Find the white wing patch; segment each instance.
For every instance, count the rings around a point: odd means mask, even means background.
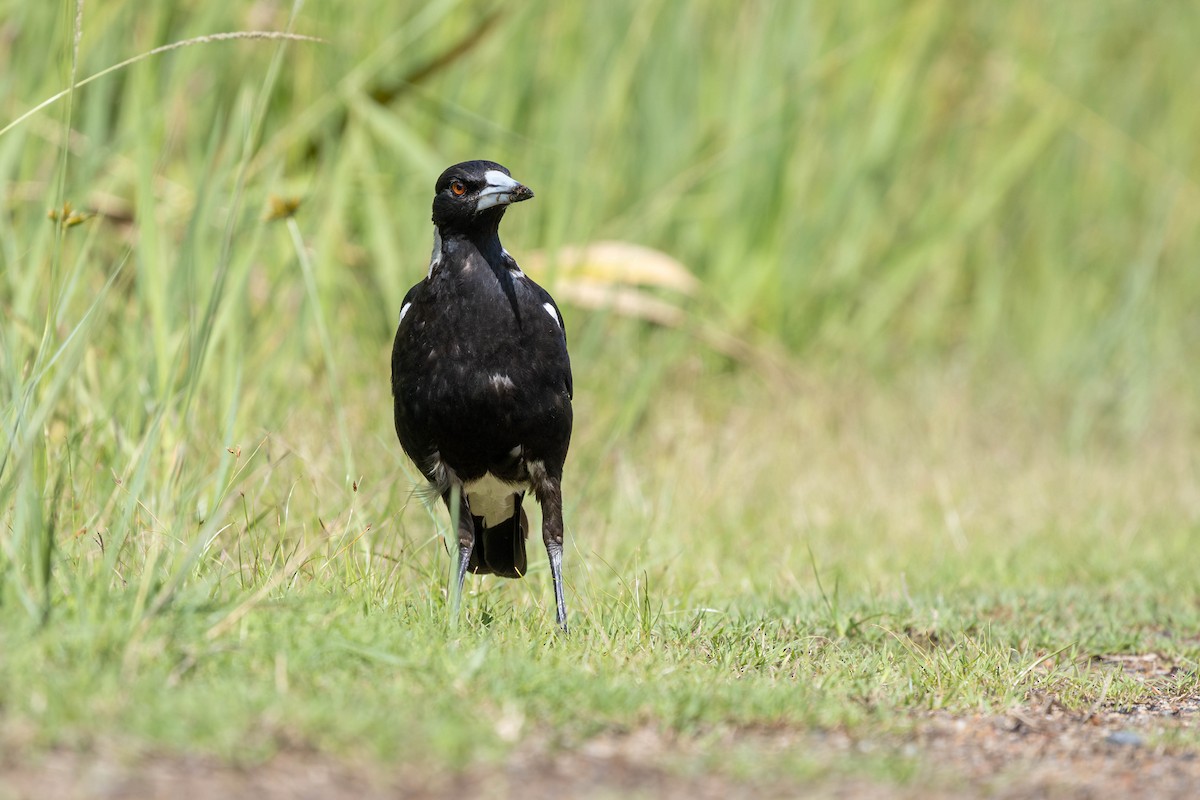
[[[403,304],[399,317],[399,322],[402,322],[405,316],[411,308],[412,304],[411,302]]]
[[[562,329],[562,322],[553,304],[549,302],[545,302],[543,307],[559,327]]]

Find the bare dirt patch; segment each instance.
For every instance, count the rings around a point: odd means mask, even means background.
[[[182,755],[125,755],[59,750],[36,752],[20,747],[0,755],[0,800],[106,800],[118,798],[225,798],[249,800],[475,796],[506,798],[679,798],[683,800],[750,797],[927,798],[956,797],[1045,798],[1105,798],[1117,796],[1192,798],[1200,792],[1200,759],[1194,745],[1200,721],[1200,696],[1173,697],[1166,694],[1130,707],[1104,706],[1088,711],[1065,710],[1052,696],[1035,697],[1027,706],[1003,715],[957,715],[938,712],[916,716],[909,734],[866,737],[841,731],[730,729],[684,738],[649,727],[592,738],[568,750],[529,742],[502,764],[473,767],[461,774],[421,770],[418,755],[397,767],[340,760],[292,748],[254,766],[235,766],[212,758]],[[1128,673],[1153,677],[1164,668],[1155,656],[1115,656],[1101,659]],[[764,771],[746,770],[745,753],[761,756]],[[778,770],[795,755],[803,756],[804,769]],[[910,765],[892,773],[878,766],[886,761]],[[742,767],[734,768],[724,754],[742,753]],[[1170,743],[1181,738],[1192,743],[1186,747]],[[899,773],[899,780],[879,776]]]
[[[1193,726],[1200,710],[1200,699],[1086,715],[1068,713],[1052,705],[994,717],[966,717],[935,713],[919,721],[914,735],[901,741],[855,738],[842,733],[730,731],[704,744],[710,764],[722,747],[759,748],[767,758],[801,747],[806,756],[829,764],[817,779],[742,780],[718,770],[692,771],[685,767],[699,756],[696,740],[678,740],[649,729],[595,738],[568,752],[519,752],[502,766],[472,769],[462,775],[422,774],[410,766],[397,769],[335,760],[318,754],[286,751],[255,767],[236,767],[208,758],[181,756],[144,756],[132,760],[57,750],[17,761],[10,757],[0,769],[0,797],[54,800],[107,800],[111,798],[221,798],[267,800],[278,798],[355,798],[477,796],[526,798],[605,797],[717,798],[807,796],[854,798],[962,797],[966,796],[1095,798],[1119,796],[1194,797],[1200,784],[1200,757],[1151,743],[1166,726]],[[855,763],[883,756],[911,759],[916,769],[901,786],[857,774]]]
[[[1039,707],[1029,707],[1004,716],[967,718],[944,714],[932,715],[917,728],[916,745],[922,759],[958,774],[981,794],[1002,797],[1053,797],[1094,798],[1120,796],[1195,797],[1200,789],[1200,759],[1193,750],[1162,745],[1163,735],[1181,728],[1195,728],[1200,717],[1200,697],[1143,704],[1127,709],[1080,713],[1066,711],[1050,700]]]

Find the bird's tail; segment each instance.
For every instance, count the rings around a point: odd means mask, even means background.
[[[484,517],[474,517],[476,534],[475,543],[468,565],[469,570],[476,574],[495,574],[501,577],[517,579],[522,578],[527,570],[526,543],[528,524],[526,514],[520,506],[521,497],[518,493],[513,516],[496,525],[484,528]]]

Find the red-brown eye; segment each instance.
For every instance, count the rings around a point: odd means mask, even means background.
[[[463,183],[457,180],[451,181],[450,187],[451,191],[457,196],[465,195],[466,189]]]

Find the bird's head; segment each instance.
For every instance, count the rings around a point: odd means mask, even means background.
[[[437,180],[432,210],[432,221],[444,235],[455,232],[470,233],[475,229],[495,228],[509,204],[526,200],[534,196],[532,190],[513,179],[505,167],[490,161],[477,160],[459,163],[446,169]]]

